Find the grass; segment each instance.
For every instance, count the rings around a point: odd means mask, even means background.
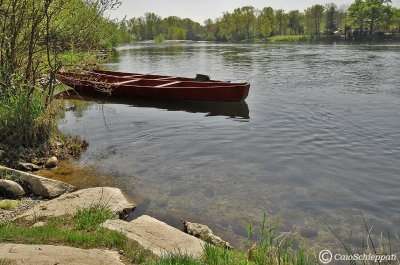
[[[99,225],[105,221],[109,219],[113,219],[113,215],[107,206],[99,204],[93,204],[88,208],[79,210],[75,216],[73,217],[75,218],[76,228],[80,230],[92,231],[96,230]]]
[[[306,35],[287,35],[283,36],[276,36],[268,38],[268,41],[272,42],[285,43],[295,43],[299,42],[310,41],[313,39],[312,36]]]
[[[30,95],[25,91],[19,92],[21,93],[0,96],[0,123],[0,143],[7,146],[20,146],[31,147],[43,143],[49,139],[51,131],[54,127],[53,120],[47,111],[43,106],[41,96],[36,93]]]
[[[97,67],[105,60],[101,58],[100,58],[96,52],[94,51],[87,52],[73,51],[65,51],[59,54],[58,55],[58,60],[62,63],[64,68],[67,69],[72,70],[76,70],[77,67],[84,68],[90,68]]]
[[[187,265],[208,264],[212,265],[227,264],[279,264],[309,264],[316,264],[311,262],[307,262],[307,256],[303,248],[299,251],[293,251],[290,244],[283,244],[285,237],[275,236],[278,222],[273,226],[267,229],[265,225],[265,214],[262,226],[258,227],[259,238],[258,242],[253,242],[252,237],[255,229],[250,221],[248,229],[249,243],[249,249],[246,251],[229,250],[222,247],[216,247],[205,243],[203,256],[197,259],[181,253],[160,258],[157,258],[147,250],[142,247],[136,242],[128,239],[124,234],[106,229],[100,226],[105,220],[114,218],[107,205],[94,204],[87,208],[80,210],[73,216],[69,215],[62,217],[45,218],[40,217],[33,221],[19,221],[19,223],[0,223],[0,243],[41,244],[63,245],[87,249],[92,248],[114,249],[112,250],[122,251],[125,258],[128,262],[135,264],[139,263],[160,265],[169,264],[183,264]],[[31,227],[38,220],[45,221],[45,225],[40,227]]]
[[[26,221],[19,223],[0,223],[0,243],[42,244],[63,245],[87,249],[92,248],[112,249],[124,253],[124,260],[132,264],[175,265],[228,265],[232,264],[245,265],[306,265],[319,264],[315,255],[305,249],[303,245],[295,249],[293,245],[293,234],[277,234],[279,219],[273,224],[266,225],[266,214],[260,226],[254,227],[251,219],[247,228],[248,239],[247,250],[231,250],[221,247],[216,247],[206,243],[204,247],[203,255],[197,259],[183,253],[173,254],[159,258],[142,247],[136,242],[128,239],[124,234],[106,229],[99,225],[107,219],[113,218],[110,211],[105,205],[94,204],[88,208],[79,211],[76,215],[45,219],[46,223],[43,227],[30,227],[35,221]],[[364,222],[367,233],[366,242],[367,249],[357,250],[361,254],[391,254],[390,237],[389,238],[389,251],[385,251],[385,245],[381,242],[375,245],[372,239],[368,225],[363,217]],[[396,261],[375,263],[374,261],[366,262],[349,261],[349,265],[370,265],[374,264],[391,265],[400,264]],[[350,255],[356,253],[346,241],[335,231],[331,230],[343,244],[346,253]],[[0,264],[13,264],[9,261],[0,259]]]
[[[0,179],[4,179],[11,180],[17,182],[21,179],[21,176],[11,171],[4,169],[0,169]]]
[[[153,260],[154,256],[148,251],[141,247],[137,242],[127,239],[124,234],[106,229],[99,225],[107,218],[111,218],[111,213],[106,207],[99,205],[92,205],[90,208],[79,211],[74,217],[69,215],[62,217],[45,219],[39,218],[43,221],[47,221],[45,225],[41,227],[30,227],[34,223],[24,222],[16,224],[10,223],[0,223],[0,243],[38,244],[42,244],[63,245],[87,249],[94,248],[113,249],[117,251],[123,251],[125,258],[132,263],[141,263],[147,260]]]
[[[203,255],[199,260],[182,254],[172,255],[156,260],[151,264],[164,265],[180,264],[184,265],[188,264],[193,265],[201,264],[214,265],[228,265],[232,264],[245,265],[274,265],[278,264],[291,265],[301,265],[318,264],[316,257],[305,250],[303,245],[297,251],[292,248],[293,237],[283,235],[277,236],[277,231],[279,220],[273,225],[266,227],[266,215],[264,214],[263,223],[258,227],[253,227],[251,219],[249,222],[248,230],[248,247],[246,251],[229,250],[222,247],[216,247],[206,243],[204,247],[204,251]],[[257,238],[256,242],[253,238]]]
[[[386,256],[391,256],[396,254],[392,252],[391,240],[389,232],[387,235],[386,243],[384,237],[382,233],[378,241],[378,242],[374,240],[371,234],[372,228],[368,225],[365,216],[361,211],[361,214],[366,233],[363,242],[363,247],[360,249],[354,249],[351,244],[352,234],[350,233],[349,241],[345,240],[342,236],[333,229],[328,227],[331,232],[332,232],[342,245],[347,256],[364,255]],[[349,263],[351,265],[371,265],[375,264],[386,265],[400,265],[400,260],[387,260],[378,261],[372,260],[360,261],[350,260]]]

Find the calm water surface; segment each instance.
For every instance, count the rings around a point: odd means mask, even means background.
[[[99,172],[113,175],[123,183],[122,188],[127,194],[141,202],[133,218],[142,213],[152,215],[178,227],[180,218],[207,224],[220,235],[240,247],[245,246],[246,228],[248,217],[260,222],[264,211],[272,222],[280,216],[280,231],[295,231],[307,239],[306,243],[320,249],[339,245],[326,226],[334,228],[343,236],[348,237],[353,230],[353,245],[361,247],[364,230],[361,210],[376,234],[390,231],[393,250],[400,250],[400,45],[237,45],[204,43],[151,45],[144,44],[122,47],[115,58],[107,65],[111,70],[195,77],[195,73],[206,73],[218,80],[247,81],[251,83],[250,95],[244,104],[204,104],[136,101],[118,102],[92,102],[80,103],[77,111],[67,113],[59,128],[72,135],[78,134],[89,142],[90,146],[78,163],[95,167]],[[79,104],[75,100],[66,104]]]

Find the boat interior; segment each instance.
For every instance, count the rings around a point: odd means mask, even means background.
[[[77,73],[61,72],[57,74],[63,77],[77,81],[86,81],[94,83],[114,85],[121,86],[142,86],[146,87],[149,86],[157,88],[170,87],[219,87],[232,86],[232,83],[224,82],[214,82],[216,81],[202,82],[196,81],[192,78],[177,77],[156,75],[146,75],[122,73],[115,74],[112,71],[113,75],[110,74],[106,71],[102,71],[101,73],[93,72],[89,72],[85,74]]]

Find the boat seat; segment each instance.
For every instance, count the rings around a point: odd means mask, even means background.
[[[143,80],[142,78],[140,79],[133,79],[125,81],[115,83],[118,85],[125,85],[130,83],[137,82]]]
[[[181,83],[183,81],[173,81],[175,82],[171,82],[160,85],[155,86],[156,88],[160,88],[175,84]]]

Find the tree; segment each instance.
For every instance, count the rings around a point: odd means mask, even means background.
[[[344,25],[345,23],[344,24],[347,14],[348,10],[348,6],[344,5],[341,5],[337,10],[336,14],[336,18],[337,26],[339,27],[343,30],[345,29],[346,25]]]
[[[324,6],[317,4],[306,10],[306,17],[307,15],[308,19],[311,19],[313,23],[314,32],[319,38],[320,32],[321,24],[323,16]]]
[[[53,121],[48,111],[54,92],[56,74],[64,65],[65,60],[63,56],[67,51],[88,51],[99,48],[115,41],[117,24],[103,17],[105,10],[118,6],[120,2],[116,0],[41,0],[2,0],[0,4],[0,107],[1,111],[0,128],[0,143],[30,147],[48,141],[52,128]]]
[[[337,19],[337,8],[336,4],[332,3],[326,5],[326,15],[325,13],[326,18],[325,29],[327,34],[332,35],[333,35],[334,31],[336,31],[338,26]]]
[[[363,0],[354,0],[356,1],[352,4],[351,4],[348,10],[348,13],[347,17],[349,22],[354,26],[359,28],[359,32],[362,33],[365,22],[366,16],[365,8],[365,4]]]
[[[390,5],[391,1],[389,0],[356,0],[349,8],[348,16],[349,20],[353,25],[358,26],[360,31],[362,31],[365,25],[368,25],[369,31],[369,35],[373,35],[376,27],[382,25],[387,27],[390,23],[391,18],[393,14],[392,12],[393,10]]]
[[[277,28],[280,36],[281,35],[282,35],[283,30],[285,27],[285,14],[284,10],[280,9],[275,12],[275,16],[277,21]]]
[[[393,29],[393,33],[397,28],[397,30],[400,35],[400,9],[393,7],[392,9],[392,13],[393,15],[391,19],[391,28]]]
[[[274,10],[270,7],[266,7],[262,9],[258,17],[259,22],[260,26],[261,35],[265,38],[269,37],[272,34],[275,27],[276,22],[276,18],[274,12]]]
[[[293,31],[294,35],[295,35],[299,34],[303,32],[303,27],[301,24],[301,16],[299,11],[297,10],[292,10],[294,11],[290,11],[288,15],[288,24],[289,28]]]
[[[389,22],[391,15],[392,10],[390,6],[389,7],[390,0],[365,0],[365,2],[364,6],[366,22],[368,23],[369,27],[369,35],[373,35],[375,27],[381,25],[387,25],[391,22]]]
[[[146,39],[150,40],[154,39],[155,35],[156,37],[160,31],[160,27],[161,17],[153,13],[149,12],[145,13],[145,22],[146,24],[145,29],[145,33]]]

